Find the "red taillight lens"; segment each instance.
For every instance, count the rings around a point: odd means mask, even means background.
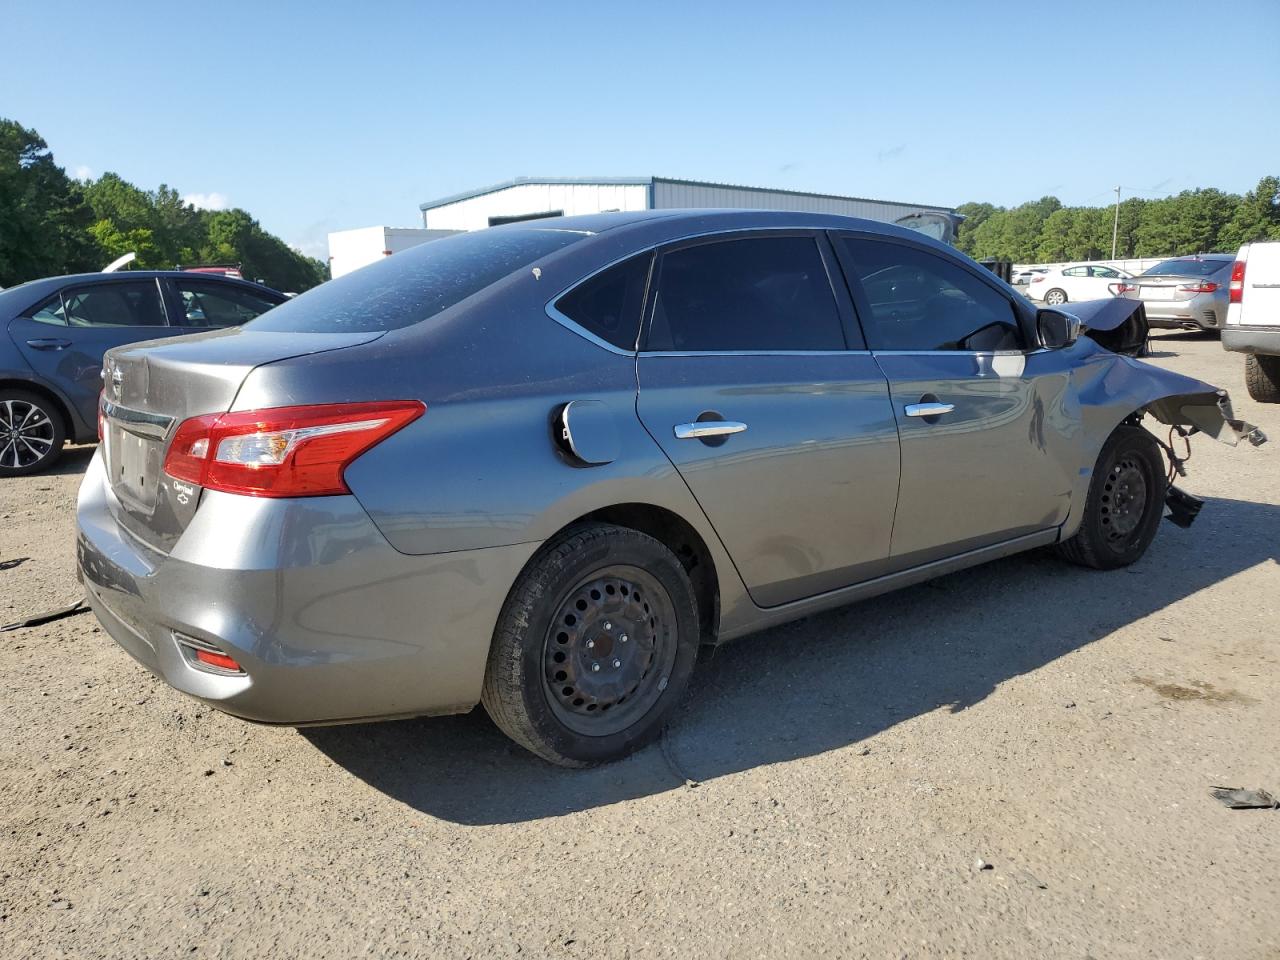
[[[342,472],[354,459],[423,414],[426,408],[420,401],[398,401],[286,407],[201,416],[184,421],[177,429],[166,456],[164,470],[169,476],[213,490],[262,497],[292,497],[348,494]]]
[[[194,648],[194,658],[203,663],[231,671],[243,672],[243,668],[231,656],[199,648]]]
[[[1241,304],[1243,287],[1245,276],[1246,261],[1234,261],[1229,286],[1229,303],[1234,304]]]
[[[1109,290],[1114,296],[1120,296],[1137,291],[1138,285],[1125,282],[1118,282],[1107,285]]]
[[[98,440],[100,443],[104,440],[106,432],[105,427],[105,413],[104,409],[105,395],[105,391],[100,391],[100,393],[97,410],[97,426]]]
[[[1029,283],[1036,283],[1043,282],[1046,278],[1042,275],[1037,274],[1031,277]]]
[[[1206,281],[1178,285],[1177,289],[1182,292],[1197,293],[1211,293],[1217,290],[1220,286],[1215,282]]]

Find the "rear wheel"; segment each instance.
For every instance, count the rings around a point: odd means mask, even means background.
[[[1045,294],[1044,301],[1047,305],[1054,306],[1062,305],[1067,302],[1068,298],[1064,290],[1059,288],[1055,288],[1050,290]]]
[[[1249,394],[1255,401],[1275,403],[1280,402],[1280,356],[1247,354],[1245,364],[1245,382]]]
[[[1059,553],[1073,563],[1098,569],[1113,569],[1131,564],[1143,555],[1154,538],[1161,518],[1167,485],[1162,452],[1152,435],[1142,427],[1126,424],[1117,428],[1104,445],[1097,462],[1086,501],[1081,526],[1075,535],[1058,546]]]
[[[496,724],[516,742],[549,761],[566,766],[584,766],[623,757],[656,737],[688,683],[699,646],[699,623],[694,590],[678,558],[658,540],[633,530],[603,523],[574,528],[547,544],[521,574],[503,607],[491,649],[481,701]]]
[[[18,389],[0,390],[0,477],[33,473],[50,467],[60,456],[65,440],[65,428],[60,413],[54,404],[41,395]]]

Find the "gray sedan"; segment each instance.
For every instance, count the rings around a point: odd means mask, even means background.
[[[1114,285],[1111,292],[1130,299],[1143,301],[1150,326],[1156,327],[1195,330],[1217,330],[1225,323],[1229,298],[1229,280],[1235,257],[1229,254],[1182,257],[1162,261],[1138,276]]]
[[[103,441],[80,490],[78,557],[90,604],[107,631],[133,656],[179,690],[246,719],[291,725],[467,711],[479,702],[515,741],[557,764],[582,765],[620,757],[655,737],[687,686],[700,647],[1030,548],[1054,545],[1069,561],[1107,570],[1135,562],[1155,537],[1166,500],[1182,523],[1195,514],[1196,499],[1166,486],[1166,452],[1141,421],[1197,428],[1229,442],[1251,434],[1216,387],[1124,357],[1146,336],[1137,306],[1118,299],[1039,311],[982,267],[940,243],[897,227],[840,217],[772,212],[665,211],[532,221],[450,237],[414,248],[309,292],[239,329],[115,349],[107,355]]]

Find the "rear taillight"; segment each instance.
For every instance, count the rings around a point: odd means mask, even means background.
[[[1035,275],[1030,278],[1030,283],[1036,283],[1043,282],[1046,278],[1042,275]]]
[[[98,439],[100,443],[104,440],[106,432],[105,426],[105,391],[101,391],[99,398],[97,410],[97,423]]]
[[[178,427],[165,458],[164,470],[171,477],[213,490],[262,497],[294,497],[348,494],[342,472],[354,459],[425,413],[426,406],[418,401],[395,401],[285,407],[209,415],[188,419]]]
[[[1229,285],[1229,303],[1233,304],[1237,304],[1241,303],[1245,274],[1246,262],[1239,260],[1234,262]]]
[[[1108,285],[1108,290],[1115,296],[1121,296],[1138,290],[1138,285],[1125,282],[1116,282]]]
[[[1182,292],[1195,293],[1211,293],[1217,290],[1220,286],[1215,282],[1205,281],[1203,282],[1198,282],[1182,284],[1178,285],[1177,289]]]

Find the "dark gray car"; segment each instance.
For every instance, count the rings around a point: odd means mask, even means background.
[[[1029,548],[1056,544],[1069,559],[1103,569],[1133,563],[1154,538],[1167,495],[1164,455],[1142,418],[1198,428],[1233,443],[1252,429],[1232,419],[1224,391],[1108,350],[1134,348],[1146,334],[1139,305],[1120,299],[1041,311],[957,251],[899,227],[837,217],[771,212],[667,211],[534,221],[464,234],[419,246],[311,291],[240,329],[114,350],[107,355],[106,438],[84,481],[78,506],[80,567],[93,611],[120,645],[175,687],[223,710],[261,722],[303,724],[465,711],[480,702],[514,740],[555,763],[578,765],[619,757],[655,736],[687,685],[699,647]],[[1173,492],[1180,519],[1194,512],[1194,498]]]
[[[218,276],[178,271],[134,271],[61,276],[32,281],[0,292],[0,477],[36,472],[54,464],[65,442],[91,442],[97,438],[97,412],[103,355],[109,348],[140,341],[224,327],[251,320],[286,299],[284,295],[261,285]]]

